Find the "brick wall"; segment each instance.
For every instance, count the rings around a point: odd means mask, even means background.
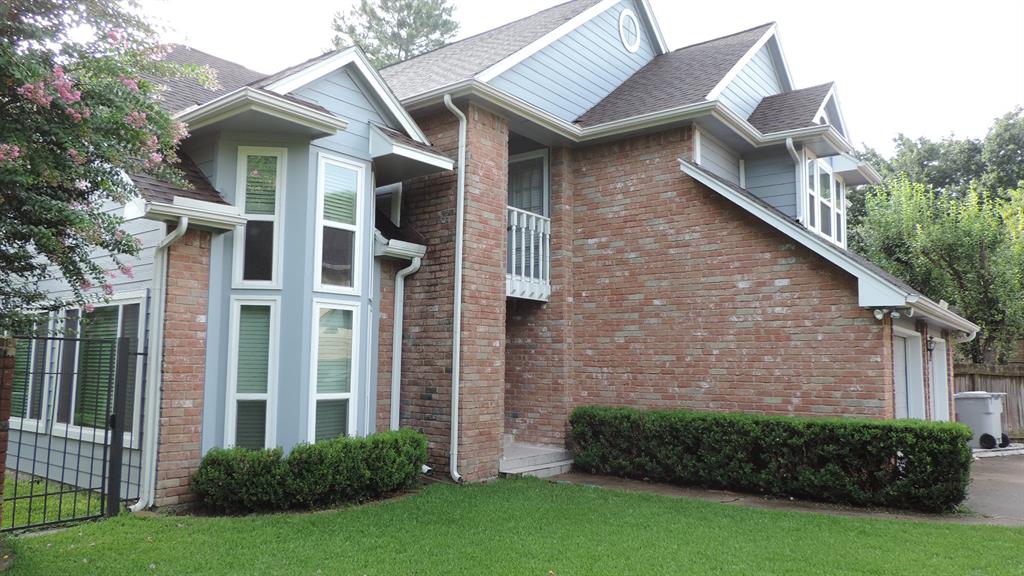
[[[201,427],[206,341],[210,260],[210,233],[190,229],[181,239],[169,248],[167,281],[159,436],[155,506],[164,506],[186,503],[193,499],[189,489],[189,478],[198,466],[201,455]]]
[[[395,274],[408,263],[383,258],[380,262],[380,295],[378,301],[379,318],[378,335],[377,403],[375,431],[384,431],[390,429],[392,355],[392,343],[394,323],[393,315],[394,309],[395,283]]]

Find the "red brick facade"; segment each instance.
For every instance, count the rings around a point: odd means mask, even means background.
[[[186,503],[193,499],[189,487],[190,476],[198,466],[201,455],[201,436],[210,262],[210,233],[191,229],[177,242],[169,248],[164,337],[162,386],[157,460],[155,506],[162,506]]]

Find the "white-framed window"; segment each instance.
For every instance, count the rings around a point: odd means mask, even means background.
[[[227,395],[225,425],[225,446],[231,447],[236,446],[253,449],[272,448],[276,445],[276,423],[279,316],[279,298],[275,296],[231,297],[231,316],[227,382]]]
[[[128,386],[125,409],[125,447],[138,447],[138,432],[140,423],[143,370],[143,356],[138,354],[145,332],[143,306],[146,291],[133,291],[114,295],[108,303],[99,304],[90,310],[68,309],[54,317],[51,326],[62,331],[59,335],[68,337],[51,339],[45,362],[51,384],[45,384],[55,397],[47,400],[52,419],[51,434],[97,443],[106,442],[107,417],[113,412],[114,383],[116,363],[117,338],[127,337],[129,353],[133,355],[128,361]]]
[[[930,353],[931,397],[931,419],[938,421],[950,421],[950,386],[948,374],[948,368],[947,345],[945,340],[941,338],[933,338],[931,342],[934,346]]]
[[[313,442],[354,434],[356,430],[356,407],[357,382],[355,377],[359,348],[359,340],[355,336],[359,320],[358,307],[334,302],[315,301],[313,305],[313,326],[311,360],[311,385],[309,406],[308,441]]]
[[[805,226],[840,246],[845,246],[846,232],[846,193],[845,184],[841,176],[835,174],[829,160],[816,158],[809,152],[805,152],[804,172],[805,180],[803,199],[805,211]]]
[[[320,152],[318,162],[315,259],[315,283],[317,291],[350,294],[357,293],[360,279],[362,214],[361,205],[361,195],[364,189],[365,165],[326,154]]]
[[[247,223],[235,230],[233,286],[237,288],[280,288],[281,246],[283,220],[283,198],[285,190],[287,149],[283,148],[255,147],[241,146],[238,150],[236,194],[236,202],[247,218]]]
[[[641,36],[639,23],[635,14],[632,10],[627,8],[620,11],[618,27],[619,31],[619,36],[624,48],[631,53],[635,53],[639,50],[641,41]]]
[[[544,216],[549,216],[549,156],[547,148],[515,155],[509,157],[508,174],[508,206]]]
[[[893,352],[894,396],[895,417],[922,419],[926,418],[925,409],[924,380],[923,375],[923,359],[920,333],[900,327],[894,325],[892,338]]]
[[[55,347],[54,342],[45,338],[51,334],[55,317],[47,315],[40,315],[34,324],[31,333],[35,338],[18,338],[15,342],[15,361],[11,391],[11,411],[10,424],[11,428],[36,432],[44,432],[46,423],[45,413],[52,380],[55,375],[51,362]]]

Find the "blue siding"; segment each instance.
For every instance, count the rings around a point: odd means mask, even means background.
[[[343,68],[295,91],[293,95],[320,105],[348,121],[348,127],[341,133],[314,141],[314,144],[336,152],[360,159],[369,160],[369,123],[386,124],[401,130],[391,122],[387,122],[379,106],[366,96],[371,92],[347,68]]]
[[[739,155],[726,145],[713,139],[704,132],[700,137],[700,163],[706,169],[735,184],[739,184]]]
[[[641,25],[641,45],[636,53],[630,53],[623,46],[619,36],[619,14],[627,7],[637,14],[641,13],[632,0],[625,0],[593,18],[568,34],[513,67],[491,81],[491,85],[527,102],[535,105],[566,121],[572,121],[593,106],[654,57],[656,48]]]
[[[795,165],[787,151],[782,150],[745,158],[745,188],[766,202],[793,218],[797,218]]]
[[[755,109],[763,97],[782,92],[782,85],[767,43],[755,55],[722,92],[719,99],[743,118],[747,118]]]

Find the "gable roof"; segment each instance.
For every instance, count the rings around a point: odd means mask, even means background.
[[[970,340],[981,328],[945,307],[929,299],[913,288],[861,255],[835,245],[805,227],[801,223],[765,202],[750,192],[683,158],[679,158],[680,170],[787,236],[857,278],[859,305],[866,308],[894,307],[909,307],[945,326],[966,333]]]
[[[190,190],[159,179],[147,174],[138,174],[131,177],[142,197],[150,202],[172,203],[175,197],[181,197],[218,204],[227,205],[227,203],[215,189],[206,177],[187,154],[180,153],[177,167],[181,172],[186,182],[191,185]]]
[[[394,93],[402,100],[415,95],[467,80],[532,43],[597,4],[602,0],[572,0],[499,27],[461,40],[382,69],[380,73]]]
[[[757,107],[748,118],[748,122],[760,131],[765,134],[807,127],[815,125],[815,117],[831,92],[834,84],[830,82],[816,86],[784,92],[763,98]]]
[[[170,51],[165,59],[171,62],[184,65],[198,65],[208,67],[212,72],[216,82],[214,86],[205,86],[192,78],[165,78],[145,77],[149,81],[164,87],[160,95],[161,101],[170,112],[177,112],[193,106],[207,102],[237,89],[265,76],[265,74],[252,70],[238,64],[180,44],[171,44]]]
[[[704,101],[715,87],[731,72],[736,65],[773,27],[775,23],[768,23],[760,26],[715,39],[684,47],[668,53],[659,55],[620,85],[601,101],[577,119],[576,123],[583,127],[587,127],[654,112],[686,106]]]

